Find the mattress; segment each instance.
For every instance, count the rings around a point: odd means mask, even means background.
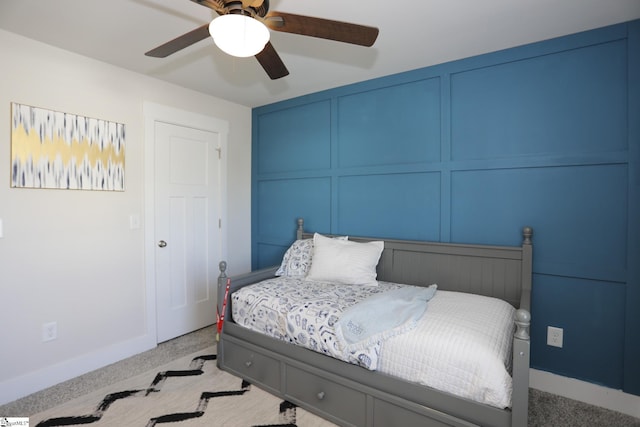
[[[307,281],[303,278],[289,277],[278,277],[238,289],[232,296],[231,309],[234,322],[251,330],[325,354],[350,363],[424,385],[481,403],[501,408],[510,407],[512,387],[510,369],[515,310],[511,305],[499,299],[464,293],[438,290],[428,303],[424,315],[410,328],[404,328],[369,347],[349,352],[344,349],[333,328],[344,311],[373,295],[387,292],[407,285],[379,281],[379,286],[355,286]]]

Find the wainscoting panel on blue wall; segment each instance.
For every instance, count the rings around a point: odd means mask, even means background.
[[[338,167],[408,164],[426,162],[436,162],[440,160],[440,83],[438,78],[431,78],[339,97],[337,126],[338,144]]]
[[[440,173],[420,173],[350,176],[340,178],[338,182],[338,216],[337,233],[364,236],[438,241],[440,226]]]
[[[258,149],[257,166],[259,173],[269,173],[321,169],[330,167],[330,133],[331,129],[330,112],[330,101],[320,101],[294,108],[263,115],[259,118],[257,125],[257,135],[262,143],[253,149]]]
[[[532,315],[532,367],[600,384],[640,395],[640,377],[637,361],[640,356],[640,269],[636,265],[640,255],[640,191],[640,26],[636,21],[346,86],[253,109],[252,239],[254,269],[277,263],[294,237],[296,218],[304,217],[307,230],[336,234],[504,245],[520,245],[522,226],[534,227],[534,269]],[[546,346],[546,326],[564,328],[564,348]]]
[[[544,322],[532,322],[532,341],[539,344],[532,349],[531,364],[562,375],[580,379],[617,389],[623,388],[624,321],[625,289],[624,284],[536,274],[532,298],[532,304]],[[564,328],[564,339],[563,348],[545,346],[548,325]]]
[[[254,254],[258,256],[260,266],[265,267],[279,263],[285,250],[295,238],[296,221],[298,217],[303,217],[308,219],[307,225],[317,232],[327,233],[331,232],[330,220],[331,216],[330,206],[331,180],[327,178],[305,178],[303,179],[286,179],[262,181],[257,187],[255,202],[259,208],[257,219],[254,223],[253,234],[259,236],[261,244]]]
[[[626,280],[627,194],[627,165],[594,165],[588,166],[543,167],[477,171],[463,171],[452,173],[452,192],[451,235],[454,242],[472,241],[481,243],[518,244],[517,230],[526,225],[532,226],[536,234],[534,268],[536,272],[574,277],[621,282]]]
[[[609,43],[466,71],[452,75],[452,160],[511,157],[553,153],[563,155],[625,150],[627,146],[626,106],[627,92],[626,41],[615,41]]]

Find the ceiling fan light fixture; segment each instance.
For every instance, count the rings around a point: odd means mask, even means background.
[[[267,27],[260,21],[249,16],[241,14],[226,14],[216,18],[209,24],[209,31],[215,43],[221,50],[230,55],[238,57],[247,57],[254,56],[263,50],[270,37],[270,33]]]

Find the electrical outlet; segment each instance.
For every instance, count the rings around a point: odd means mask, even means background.
[[[563,346],[563,329],[558,327],[548,326],[547,337],[547,345],[562,348]]]
[[[48,323],[44,323],[42,326],[42,341],[45,342],[51,341],[56,339],[57,337],[57,322],[50,322]]]

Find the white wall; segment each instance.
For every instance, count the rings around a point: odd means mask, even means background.
[[[135,231],[129,228],[129,216],[136,213],[144,220],[144,126],[143,103],[147,101],[226,120],[229,124],[227,167],[228,218],[226,251],[231,273],[241,273],[250,270],[250,182],[251,112],[249,108],[175,86],[80,56],[0,30],[0,51],[3,57],[0,72],[0,216],[3,234],[0,243],[0,405],[14,399],[155,346],[154,326],[147,324],[144,253],[144,223]],[[10,188],[10,102],[19,103],[126,124],[125,192],[24,189]],[[42,343],[42,324],[51,321],[58,323],[58,339]]]

